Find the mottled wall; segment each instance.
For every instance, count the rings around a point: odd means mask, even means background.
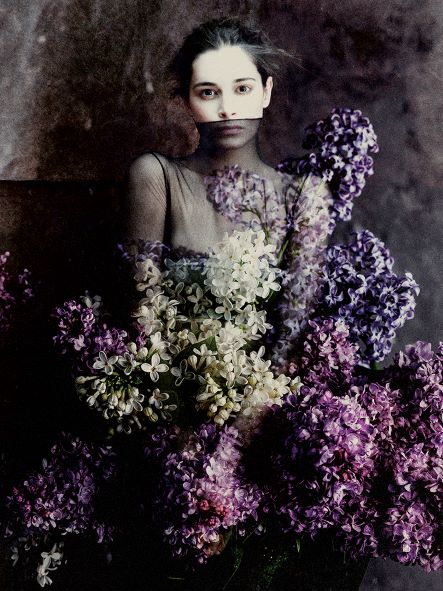
[[[272,164],[288,154],[299,154],[303,127],[339,105],[359,108],[371,118],[378,134],[381,151],[376,158],[375,173],[356,206],[352,225],[371,229],[388,243],[400,271],[411,270],[422,287],[416,317],[401,333],[397,347],[421,337],[436,342],[441,334],[443,211],[440,205],[443,191],[443,3],[439,0],[308,0],[288,1],[178,0],[172,1],[110,0],[3,0],[0,9],[1,39],[0,120],[0,248],[13,250],[16,266],[29,266],[40,283],[34,315],[34,326],[27,336],[36,371],[45,361],[44,315],[54,303],[85,288],[99,285],[107,269],[101,254],[114,240],[121,201],[120,183],[131,157],[151,148],[174,155],[191,152],[198,139],[192,124],[178,103],[168,99],[164,68],[184,34],[204,19],[229,14],[254,15],[278,45],[302,57],[302,68],[296,60],[289,64],[276,85],[272,105],[265,113],[261,142],[264,154]],[[25,399],[15,400],[17,433],[28,428],[31,437],[51,425],[51,412],[37,400],[34,389],[26,387]],[[374,566],[366,583],[373,589],[401,588],[391,585]],[[432,587],[403,572],[416,591]],[[5,399],[14,399],[13,385]],[[40,390],[47,388],[40,373]],[[23,424],[22,404],[28,409]],[[53,385],[53,402],[59,393]],[[396,582],[403,576],[396,571]]]
[[[277,2],[190,1],[151,2],[135,0],[36,0],[30,3],[7,0],[0,12],[2,20],[2,74],[0,90],[0,177],[12,180],[121,180],[131,157],[151,148],[174,155],[191,152],[198,138],[191,122],[178,103],[169,99],[164,68],[184,34],[203,19],[224,14],[254,14],[278,45],[302,57],[302,68],[297,60],[290,62],[277,83],[271,108],[266,111],[261,141],[264,154],[272,164],[290,153],[299,154],[303,128],[336,105],[358,107],[372,119],[382,149],[376,160],[376,171],[355,208],[354,225],[370,228],[388,242],[400,270],[412,270],[422,287],[416,319],[402,333],[401,343],[420,337],[436,341],[442,329],[439,311],[442,300],[441,258],[442,242],[440,230],[443,214],[439,204],[443,183],[443,136],[441,132],[443,99],[443,12],[441,0],[400,0],[367,2],[362,0]],[[7,247],[14,248],[16,232],[23,218],[51,227],[54,218],[28,199],[23,203],[9,184],[6,196],[3,190],[0,238]],[[73,222],[65,231],[76,236],[77,228]],[[71,207],[84,207],[80,198]]]

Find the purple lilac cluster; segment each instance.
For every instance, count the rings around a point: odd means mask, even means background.
[[[294,188],[294,181],[285,183],[284,193],[288,200],[294,203],[290,217],[290,227],[287,237],[287,244],[282,261],[282,266],[284,270],[281,293],[274,308],[274,314],[271,320],[278,339],[272,344],[274,365],[284,371],[293,346],[314,310],[325,274],[325,257],[330,221],[330,196],[327,186],[316,175],[310,175],[302,180],[299,187]],[[289,193],[297,193],[296,198],[289,198]]]
[[[374,361],[382,361],[391,350],[397,329],[401,328],[407,320],[413,317],[419,288],[410,273],[398,277],[393,271],[393,261],[383,242],[367,230],[357,233],[352,233],[349,244],[328,247],[326,254],[326,276],[322,289],[316,314],[320,316],[330,316],[343,319],[348,325],[352,340],[360,344],[361,365],[368,365]]]
[[[343,515],[357,502],[362,493],[365,480],[372,471],[377,451],[376,438],[377,432],[371,422],[371,418],[362,400],[358,389],[351,390],[354,370],[356,365],[356,347],[350,342],[348,329],[342,321],[331,319],[309,322],[308,331],[302,347],[296,354],[290,366],[291,371],[299,375],[303,384],[299,393],[288,395],[282,410],[276,409],[276,418],[282,438],[280,442],[280,451],[273,457],[275,481],[279,488],[271,493],[277,513],[283,518],[284,529],[314,536],[320,529],[329,528],[340,523]]]
[[[62,439],[51,448],[49,458],[43,461],[42,470],[30,473],[21,484],[14,487],[6,502],[7,516],[3,529],[3,536],[18,548],[24,549],[34,546],[39,547],[41,542],[46,541],[46,537],[57,538],[69,533],[87,535],[91,535],[100,543],[111,539],[113,528],[98,520],[96,516],[96,503],[101,485],[110,480],[115,473],[114,454],[109,446],[99,446],[88,444],[71,435],[63,434]]]
[[[84,298],[79,301],[72,300],[65,302],[63,306],[56,308],[53,315],[57,322],[58,333],[53,338],[54,344],[61,353],[69,356],[73,362],[73,370],[79,372],[86,370],[93,374],[98,373],[93,365],[100,351],[102,351],[107,355],[123,355],[127,350],[126,344],[127,332],[116,328],[110,328],[101,320],[99,310],[99,299],[93,301],[89,298]]]
[[[297,351],[289,366],[290,374],[294,376],[300,376],[303,383],[315,388],[319,391],[330,390],[335,394],[346,391],[353,383],[355,370],[358,359],[356,345],[351,343],[349,339],[349,329],[343,321],[329,318],[308,321],[308,330],[305,335],[301,351]]]
[[[17,274],[10,273],[6,268],[10,253],[6,251],[0,254],[0,335],[7,332],[10,328],[13,321],[17,306],[24,304],[30,300],[33,296],[33,292],[30,285],[30,272],[26,269]]]
[[[228,534],[232,528],[237,527],[237,532],[241,534],[249,521],[253,522],[257,521],[257,511],[262,499],[262,494],[256,486],[248,484],[244,478],[241,460],[241,442],[238,430],[232,426],[225,426],[219,430],[213,423],[202,425],[197,431],[177,437],[177,433],[167,432],[169,452],[165,447],[162,439],[157,437],[157,444],[148,446],[148,457],[152,456],[152,448],[159,448],[163,459],[158,495],[156,499],[159,520],[164,532],[164,538],[171,545],[173,554],[177,558],[191,558],[200,563],[205,563],[209,557],[222,551],[227,541]]]
[[[255,449],[260,457],[266,447],[266,457],[261,458],[259,471],[271,477],[260,485],[266,489],[285,530],[314,536],[320,529],[328,529],[347,554],[356,558],[366,555],[392,558],[404,564],[417,564],[430,571],[443,567],[442,538],[443,484],[443,342],[435,353],[429,344],[420,342],[410,346],[397,356],[393,365],[385,370],[357,375],[357,352],[343,321],[332,319],[310,321],[304,343],[290,367],[300,376],[303,385],[299,393],[289,395],[283,407],[272,411],[265,421]]]
[[[284,518],[284,529],[299,533],[307,533],[312,536],[322,529],[340,526],[344,514],[349,514],[362,496],[366,478],[374,471],[374,462],[377,452],[377,432],[371,424],[370,418],[360,398],[358,390],[337,396],[327,389],[322,390],[305,385],[298,395],[289,395],[285,407],[286,418],[291,426],[291,431],[285,442],[285,450],[278,462],[281,467],[279,483],[283,490],[277,498],[277,513]]]
[[[216,210],[220,212],[238,227],[249,228],[256,230],[264,230],[270,241],[280,246],[288,230],[288,218],[285,214],[286,203],[283,195],[275,190],[274,185],[267,179],[243,169],[237,165],[223,169],[205,177],[207,197],[213,204]]]
[[[443,343],[435,353],[430,344],[421,342],[409,346],[397,356],[393,365],[380,374],[382,384],[370,384],[364,387],[363,394],[373,424],[379,432],[379,449],[374,472],[367,481],[359,502],[342,522],[341,537],[343,546],[351,556],[356,557],[363,555],[387,557],[409,565],[419,565],[428,571],[443,568],[443,527],[441,519],[443,506]],[[384,398],[380,396],[379,392],[384,392]]]
[[[397,356],[394,364],[389,370],[391,388],[398,392],[394,437],[394,453],[386,458],[385,470],[391,470],[392,481],[388,488],[391,501],[382,533],[389,543],[389,555],[402,563],[417,564],[429,570],[435,570],[443,567],[443,526],[441,518],[443,514],[443,342],[435,353],[429,343],[419,342],[409,346]]]
[[[122,261],[129,264],[132,268],[136,269],[136,263],[149,259],[151,259],[155,265],[161,268],[164,258],[170,253],[170,248],[160,241],[152,241],[139,239],[137,240],[130,240],[117,245],[117,250]]]
[[[360,110],[354,110],[347,108],[334,108],[329,116],[306,128],[302,147],[312,151],[309,155],[298,158],[289,158],[281,162],[278,168],[283,171],[290,174],[304,175],[311,172],[315,173],[328,182],[333,197],[332,214],[332,221],[350,220],[354,198],[360,195],[366,183],[367,178],[373,174],[373,159],[369,154],[378,152],[377,136],[368,118],[363,116]],[[335,226],[332,222],[330,230]]]

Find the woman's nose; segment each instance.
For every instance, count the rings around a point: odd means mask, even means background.
[[[229,99],[225,98],[223,98],[220,103],[219,107],[218,114],[221,119],[229,119],[235,116],[236,112],[234,111],[234,107],[232,103]]]

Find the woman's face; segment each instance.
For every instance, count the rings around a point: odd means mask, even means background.
[[[272,87],[272,77],[268,77],[265,87],[256,66],[247,52],[239,46],[224,46],[214,50],[208,50],[198,56],[193,62],[188,101],[187,105],[196,123],[206,123],[220,121],[243,119],[260,119],[263,115],[263,109],[269,105]]]

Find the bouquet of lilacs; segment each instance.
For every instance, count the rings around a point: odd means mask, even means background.
[[[300,159],[287,159],[278,166],[281,188],[235,165],[206,178],[207,195],[217,209],[238,227],[207,254],[174,252],[162,243],[138,241],[125,251],[124,258],[132,264],[137,294],[132,321],[124,329],[114,327],[98,296],[68,302],[56,311],[59,332],[54,341],[61,351],[71,357],[78,395],[120,432],[144,431],[146,457],[155,468],[158,485],[151,493],[156,519],[174,557],[185,557],[201,563],[221,552],[232,535],[265,530],[267,518],[277,521],[283,531],[314,536],[321,530],[329,531],[351,555],[393,556],[402,561],[436,569],[440,563],[437,540],[442,538],[435,517],[441,508],[439,475],[441,451],[432,454],[418,428],[419,419],[430,423],[423,432],[434,444],[442,439],[436,412],[423,414],[422,409],[441,404],[441,373],[435,360],[414,370],[423,380],[414,399],[407,363],[396,361],[396,370],[376,371],[374,366],[389,353],[397,330],[413,315],[418,287],[410,274],[400,277],[393,272],[393,262],[385,245],[367,230],[351,236],[349,243],[328,248],[327,241],[337,221],[349,219],[354,197],[359,196],[372,169],[372,156],[379,148],[370,122],[357,111],[336,108],[331,115],[307,130],[306,147],[317,150]],[[417,464],[400,463],[409,452],[412,440]],[[250,470],[251,457],[260,470]]]
[[[40,586],[52,583],[51,573],[68,559],[64,556],[64,547],[72,536],[79,535],[93,539],[99,543],[109,542],[112,538],[113,526],[98,517],[97,508],[103,487],[111,480],[115,472],[114,454],[110,446],[86,443],[79,438],[63,433],[61,439],[51,448],[49,457],[43,460],[41,469],[29,473],[21,483],[14,486],[6,500],[2,530],[2,534],[11,550],[13,563],[21,565],[23,570],[34,574]]]

